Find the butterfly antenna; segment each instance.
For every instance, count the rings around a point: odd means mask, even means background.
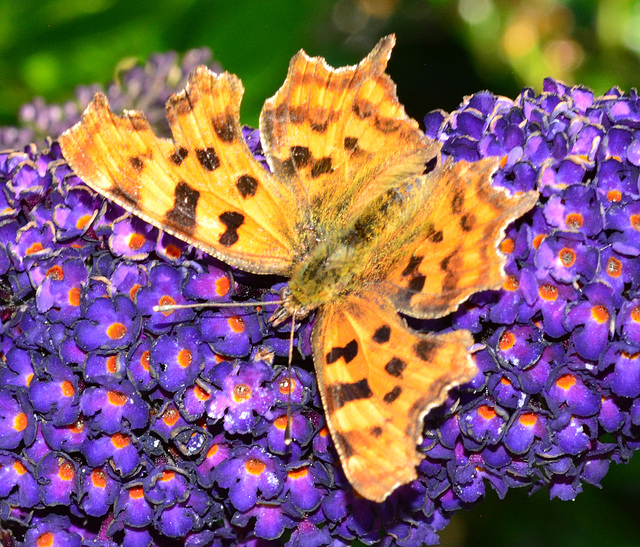
[[[283,304],[284,301],[280,300],[275,300],[277,301],[263,302],[222,303],[210,302],[181,305],[174,304],[162,305],[157,305],[152,308],[154,312],[163,312],[172,311],[180,309],[200,308],[209,307],[223,308],[226,307],[256,307],[270,305],[278,305]]]
[[[295,311],[291,316],[291,327],[289,344],[288,367],[288,390],[287,413],[286,425],[284,439],[285,445],[290,445],[292,440],[291,433],[292,414],[291,409],[292,397],[291,393],[293,388],[292,375],[293,344],[294,340],[295,318]]]

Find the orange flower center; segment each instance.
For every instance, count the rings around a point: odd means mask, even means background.
[[[141,285],[139,284],[134,284],[131,288],[129,292],[130,298],[134,301],[137,294],[137,292],[141,289]]]
[[[61,480],[70,481],[74,479],[75,475],[75,471],[73,466],[69,461],[64,461],[60,466],[58,474]]]
[[[614,257],[610,257],[607,263],[606,268],[607,274],[612,277],[616,278],[621,275],[622,267],[622,262]]]
[[[53,534],[49,532],[45,532],[38,537],[37,542],[37,547],[52,547],[54,544],[54,538]]]
[[[144,497],[144,491],[142,486],[135,486],[137,487],[132,487],[129,491],[129,495],[131,499],[140,499]]]
[[[34,254],[43,250],[43,247],[41,243],[37,242],[35,242],[27,249],[25,254],[28,255]]]
[[[106,475],[102,469],[94,469],[91,474],[91,479],[93,486],[101,489],[106,487],[107,483]]]
[[[27,427],[28,423],[27,417],[25,413],[20,413],[15,416],[14,421],[13,427],[15,431],[20,432],[24,430]]]
[[[129,445],[130,444],[130,440],[128,436],[124,434],[120,433],[116,433],[111,437],[111,441],[114,447],[121,449]]]
[[[196,385],[193,390],[194,394],[198,399],[202,401],[206,401],[210,398],[210,394],[208,393],[202,388],[198,385]]]
[[[76,307],[80,306],[81,289],[78,287],[73,287],[69,290],[68,295],[68,299],[69,305]]]
[[[491,420],[495,418],[496,414],[495,410],[487,405],[481,405],[478,409],[478,413],[483,419],[487,420]]]
[[[108,391],[108,399],[109,403],[115,406],[120,406],[124,405],[127,401],[127,396],[119,392],[115,391]]]
[[[574,230],[579,230],[583,225],[583,218],[581,214],[577,213],[571,213],[566,216],[565,221],[567,228]]]
[[[115,355],[112,355],[107,358],[105,365],[106,370],[112,374],[116,372],[117,370],[117,359]]]
[[[539,294],[542,299],[549,301],[555,301],[558,296],[558,292],[557,287],[549,284],[546,284],[539,287]]]
[[[607,199],[612,203],[621,201],[622,197],[621,192],[618,190],[609,190],[607,193]]]
[[[295,379],[293,378],[290,379],[287,377],[280,380],[278,386],[279,391],[283,394],[286,395],[288,394],[291,388],[295,389]]]
[[[179,258],[181,258],[180,257],[182,253],[179,247],[173,244],[168,244],[165,248],[165,254],[169,257],[175,260]]]
[[[77,228],[82,230],[87,224],[91,219],[91,215],[82,215],[76,222],[76,226]]]
[[[517,290],[519,286],[519,282],[517,278],[514,276],[507,276],[503,285],[503,288],[508,291],[513,291]]]
[[[597,323],[601,324],[605,322],[609,319],[609,313],[607,309],[602,305],[597,305],[591,308],[591,313],[592,317]]]
[[[163,420],[166,425],[171,426],[175,424],[178,421],[179,417],[179,413],[174,408],[170,408],[164,413],[163,418]]]
[[[534,249],[538,249],[540,245],[546,236],[545,234],[539,234],[533,239],[532,244],[534,248]]]
[[[233,393],[233,400],[237,403],[242,402],[248,400],[251,396],[251,391],[250,387],[245,384],[239,384],[234,387]]]
[[[567,267],[571,267],[575,263],[576,257],[576,253],[571,249],[565,247],[560,251],[558,255],[563,266]]]
[[[64,279],[64,273],[62,267],[58,265],[55,265],[48,269],[46,273],[46,277],[54,281],[60,281]]]
[[[513,239],[509,238],[505,238],[500,244],[500,250],[503,254],[508,255],[510,255],[513,251],[515,247],[515,243]]]
[[[306,477],[309,473],[307,467],[301,467],[296,469],[292,469],[288,471],[288,477],[295,480],[300,479]]]
[[[192,360],[192,352],[187,349],[183,349],[178,353],[177,360],[178,363],[181,368],[187,368],[191,364]]]
[[[225,296],[229,292],[230,288],[230,281],[228,277],[224,276],[216,280],[216,293],[220,296]]]
[[[140,358],[140,363],[143,369],[148,372],[150,369],[150,352],[151,351],[147,350],[142,353],[142,354]]]
[[[498,346],[500,350],[505,351],[510,349],[514,346],[516,342],[516,338],[514,334],[508,331],[505,331],[500,338]]]
[[[576,384],[576,380],[574,376],[570,374],[567,374],[562,376],[557,380],[556,385],[560,388],[566,391],[568,390]]]
[[[176,304],[175,300],[171,297],[167,295],[164,295],[159,299],[158,304],[159,306],[174,305]],[[174,312],[172,310],[168,311],[160,312],[162,313],[166,316],[167,316]]]
[[[108,337],[114,340],[119,340],[123,338],[126,334],[127,330],[125,325],[121,323],[116,322],[112,324],[107,328],[107,333]]]
[[[62,394],[66,397],[71,397],[75,394],[75,390],[73,385],[71,382],[67,381],[63,381],[61,384],[61,388]]]
[[[534,426],[537,422],[538,419],[535,413],[524,413],[519,417],[519,421],[523,426],[530,427]]]
[[[251,474],[257,476],[261,474],[266,469],[266,465],[262,461],[255,459],[249,459],[245,465],[246,471]]]
[[[136,251],[140,249],[144,245],[146,238],[142,234],[136,233],[132,233],[129,238],[128,245],[130,249]]]
[[[243,333],[245,326],[244,321],[241,317],[237,316],[232,316],[228,318],[228,323],[232,331],[236,333]]]

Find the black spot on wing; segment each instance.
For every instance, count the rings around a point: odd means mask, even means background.
[[[258,180],[250,175],[245,174],[239,177],[236,182],[236,186],[243,198],[247,198],[249,196],[254,196],[256,192],[258,185]]]
[[[374,120],[374,127],[381,132],[385,134],[389,134],[395,132],[400,128],[403,123],[401,119],[384,117],[376,116]]]
[[[407,276],[411,275],[415,273],[422,262],[424,258],[424,256],[415,255],[411,257],[409,262],[403,271],[401,275],[403,276]]]
[[[386,324],[377,328],[372,337],[373,341],[379,344],[382,344],[388,342],[390,338],[391,330],[390,325]]]
[[[311,153],[307,147],[301,146],[294,146],[290,148],[290,154],[291,162],[295,168],[299,168],[307,166],[311,160]]]
[[[210,172],[216,170],[220,165],[220,161],[218,156],[214,148],[209,147],[202,149],[196,149],[196,156],[199,162],[205,170]]]
[[[476,217],[472,214],[463,214],[460,219],[460,226],[463,231],[467,232],[471,231],[474,227],[476,223]]]
[[[375,111],[374,106],[369,102],[365,100],[359,100],[353,103],[352,110],[360,119],[365,119],[371,116]]]
[[[440,269],[443,271],[447,271],[449,268],[451,260],[452,260],[457,252],[458,251],[453,251],[453,252],[441,260],[440,265]]]
[[[212,118],[212,124],[215,131],[219,138],[224,142],[229,143],[235,140],[236,136],[234,118],[230,116],[221,116]]]
[[[424,339],[417,341],[413,348],[415,355],[419,358],[424,361],[431,361],[436,350],[438,346],[436,342],[431,340]]]
[[[355,452],[353,446],[346,436],[340,433],[336,432],[331,434],[337,446],[341,448],[346,458],[349,458],[354,455]]]
[[[229,247],[235,244],[239,238],[237,230],[244,222],[244,217],[241,213],[230,211],[222,213],[219,217],[220,221],[226,226],[226,231],[220,236],[219,241],[222,245]]]
[[[316,161],[313,166],[311,172],[311,177],[316,178],[323,174],[329,173],[333,171],[331,157],[324,157]]]
[[[129,158],[129,161],[131,165],[134,169],[135,170],[139,172],[143,170],[144,164],[143,160],[138,156],[133,156]]]
[[[335,362],[342,357],[347,364],[351,361],[357,356],[358,352],[358,345],[356,340],[354,339],[347,344],[343,347],[336,346],[331,349],[326,355],[326,360],[327,364],[331,364]]]
[[[435,243],[439,243],[443,241],[443,234],[442,230],[439,230],[434,232],[430,239]]]
[[[349,402],[372,398],[373,394],[366,378],[364,378],[356,382],[350,383],[337,383],[327,386],[328,395],[333,404],[331,409],[337,410]]]
[[[327,129],[329,124],[329,120],[324,121],[326,122],[320,123],[313,123],[313,122],[310,124],[311,128],[314,132],[321,133],[325,133]]]
[[[421,292],[424,287],[426,279],[425,275],[417,275],[410,279],[408,286],[408,289],[413,292]]]
[[[369,431],[371,435],[376,438],[381,436],[383,432],[382,428],[379,426],[375,426],[371,428],[370,429]]]
[[[355,137],[346,137],[345,136],[343,145],[345,150],[353,150],[357,147],[358,139]]]
[[[385,403],[389,404],[393,402],[400,396],[402,392],[402,388],[399,386],[395,386],[394,388],[383,396],[383,399]]]
[[[454,194],[451,201],[451,210],[453,214],[459,214],[462,210],[464,202],[464,197],[463,190],[459,188]]]
[[[398,378],[402,378],[402,375],[408,364],[403,360],[397,357],[393,357],[385,366],[385,371],[391,376]]]
[[[131,124],[133,130],[138,131],[142,131],[147,130],[149,126],[145,117],[142,113],[129,111],[126,115]]]
[[[172,163],[178,166],[181,165],[184,160],[188,155],[188,151],[185,147],[180,147],[172,154],[171,154],[169,158]]]
[[[196,209],[200,195],[200,192],[191,187],[186,182],[182,181],[177,184],[174,193],[174,205],[172,209],[166,213],[165,218],[168,225],[179,229],[189,234],[194,232],[196,224]]]

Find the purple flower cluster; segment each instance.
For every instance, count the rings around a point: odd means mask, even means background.
[[[540,205],[509,228],[500,249],[508,256],[507,279],[502,290],[477,294],[446,321],[425,322],[429,327],[466,328],[484,345],[474,356],[481,372],[470,385],[452,391],[449,401],[428,418],[418,479],[378,505],[356,496],[344,476],[325,425],[310,357],[286,372],[288,328],[273,329],[266,320],[275,306],[153,312],[155,304],[275,300],[281,284],[229,268],[131,216],[88,189],[68,168],[56,143],[0,153],[0,344],[0,536],[7,545],[70,546],[164,546],[265,545],[272,541],[293,546],[347,545],[356,540],[369,544],[409,546],[434,543],[453,512],[481,500],[488,485],[503,497],[510,487],[548,488],[552,497],[574,499],[585,483],[597,485],[613,462],[626,462],[640,443],[640,187],[640,100],[616,89],[598,98],[588,89],[548,80],[540,96],[527,89],[514,101],[485,92],[471,96],[452,114],[436,111],[425,117],[427,134],[442,141],[444,154],[471,161],[488,156],[504,157],[495,182],[516,191],[540,188]],[[150,92],[150,119],[161,113],[153,70],[128,74],[129,89],[140,89],[133,104],[123,99],[122,107],[140,107]],[[310,355],[310,321],[299,324],[295,343],[303,355]],[[291,396],[292,444],[284,444],[289,391]],[[253,152],[260,157],[259,134],[247,129],[244,134]]]
[[[188,75],[197,65],[207,64],[216,72],[220,71],[220,65],[211,64],[211,52],[207,47],[188,51],[178,65],[178,55],[174,52],[151,55],[145,66],[136,66],[122,73],[118,81],[111,84],[105,92],[114,111],[121,111],[125,109],[138,109],[145,112],[150,122],[161,135],[169,136],[169,128],[165,116],[165,104],[170,94],[185,87]],[[19,114],[19,127],[0,127],[0,149],[19,149],[33,142],[43,145],[47,136],[55,137],[77,122],[85,108],[97,91],[103,91],[99,85],[77,87],[75,99],[62,105],[46,103],[43,98],[39,97],[21,107]]]

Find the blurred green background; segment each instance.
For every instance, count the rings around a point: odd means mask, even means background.
[[[246,89],[241,120],[256,126],[261,104],[282,84],[290,57],[301,47],[313,55],[324,55],[333,66],[357,63],[382,35],[395,31],[398,42],[388,69],[398,86],[398,95],[410,114],[418,119],[434,108],[454,109],[465,95],[484,89],[514,98],[524,85],[541,91],[543,77],[551,76],[572,84],[583,83],[601,94],[616,84],[626,91],[638,84],[640,63],[640,0],[324,0],[48,0],[0,0],[0,125],[15,125],[19,106],[39,95],[49,103],[71,100],[75,86],[97,82],[104,85],[113,80],[123,62],[143,61],[154,51],[177,50],[180,54],[193,47],[209,46],[222,67],[240,76]],[[459,512],[442,535],[442,545],[479,546],[640,546],[640,520],[637,515],[640,500],[640,464],[637,457],[629,466],[612,466],[601,491],[588,485],[575,502],[550,501],[546,489],[529,498],[525,491],[513,491],[501,502],[492,492],[470,512]]]

